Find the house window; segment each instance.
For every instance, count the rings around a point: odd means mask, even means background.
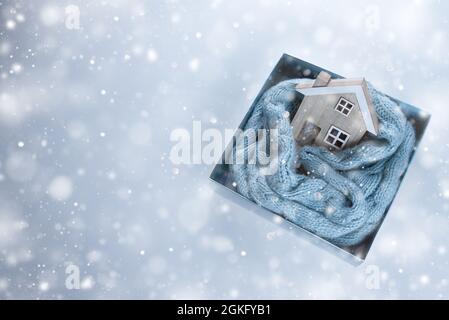
[[[345,145],[349,139],[350,135],[342,130],[334,126],[331,126],[326,136],[324,141],[328,144],[338,149],[342,149]]]
[[[335,110],[336,110],[346,116],[348,116],[352,109],[353,109],[354,105],[353,103],[342,97],[341,97],[338,102],[335,108]]]

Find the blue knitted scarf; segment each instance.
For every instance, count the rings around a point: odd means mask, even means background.
[[[277,128],[279,133],[278,146],[278,169],[273,175],[261,175],[259,165],[249,164],[235,164],[231,166],[234,180],[239,193],[260,205],[278,214],[295,224],[340,247],[350,246],[359,244],[379,226],[387,209],[394,197],[401,179],[407,167],[415,142],[414,130],[397,105],[388,97],[369,86],[369,90],[379,119],[379,133],[376,139],[364,139],[356,146],[337,152],[332,152],[322,147],[312,146],[296,147],[289,118],[285,116],[286,112],[293,112],[294,104],[295,87],[302,79],[295,79],[282,82],[266,91],[256,104],[251,115],[242,129],[270,129]],[[299,165],[303,170],[299,171]]]

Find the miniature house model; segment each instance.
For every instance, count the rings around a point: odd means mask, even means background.
[[[295,89],[304,96],[301,104],[292,121],[294,136],[299,145],[314,143],[318,145],[338,150],[355,145],[360,141],[366,132],[378,136],[378,119],[370,97],[365,79],[332,79],[328,73],[322,71],[315,80],[299,83]]]

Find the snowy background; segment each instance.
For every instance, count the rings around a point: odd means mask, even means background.
[[[449,177],[448,110],[449,66],[448,1],[164,1],[0,1],[0,298],[350,298],[449,298]],[[167,158],[171,148],[170,133],[177,128],[191,129],[193,120],[201,120],[203,128],[236,128],[271,70],[284,51],[347,77],[364,76],[384,92],[431,112],[433,118],[399,192],[364,264],[355,267],[277,225],[243,208],[217,194],[208,178],[212,165],[175,165]],[[66,287],[67,266],[80,271],[80,289]],[[70,20],[79,9],[79,27]],[[372,286],[373,269],[380,282]]]

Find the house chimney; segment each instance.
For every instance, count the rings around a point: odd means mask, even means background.
[[[313,84],[313,87],[322,87],[327,86],[327,85],[331,79],[331,77],[327,72],[323,71],[321,71],[318,75]]]

